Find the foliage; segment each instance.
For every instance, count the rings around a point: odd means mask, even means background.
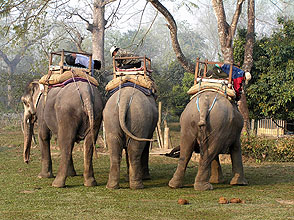
[[[255,42],[254,51],[254,65],[252,69],[253,80],[250,83],[247,89],[247,96],[250,113],[251,118],[260,118],[269,117],[277,119],[294,120],[294,61],[293,57],[294,51],[294,20],[278,19],[281,28],[275,32],[269,37],[264,37]],[[235,61],[243,61],[242,52],[245,41],[244,31],[240,31],[238,40],[234,43],[235,49]]]
[[[163,104],[163,110],[167,113],[172,115],[170,116],[175,116],[179,117],[187,104],[188,104],[190,97],[187,92],[193,84],[194,80],[194,75],[186,72],[180,64],[176,60],[169,65],[168,69],[159,76],[155,76],[155,80],[158,88],[158,101],[161,101]]]
[[[251,136],[243,136],[241,140],[242,142],[242,153],[243,155],[256,160],[257,161],[262,162],[260,161],[283,162],[294,162],[294,138],[292,137],[278,138],[270,138]]]

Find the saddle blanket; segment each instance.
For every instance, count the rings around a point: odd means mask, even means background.
[[[119,86],[109,91],[110,96],[114,94],[116,92],[121,88],[128,87],[132,87],[137,89],[144,93],[147,96],[154,95],[154,94],[151,89],[148,89],[134,83],[130,82],[126,82],[126,83],[121,84],[121,86]]]
[[[70,83],[75,82],[81,81],[82,82],[87,82],[91,84],[92,85],[97,87],[98,86],[94,84],[86,79],[79,77],[74,77],[72,78],[71,78],[61,83],[56,84],[52,85],[49,85],[49,88],[56,87],[63,87]]]

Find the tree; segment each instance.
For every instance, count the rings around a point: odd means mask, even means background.
[[[293,58],[294,48],[294,20],[290,20],[279,18],[278,22],[281,26],[281,28],[275,32],[269,37],[264,37],[258,40],[254,45],[254,64],[252,68],[253,78],[247,90],[248,101],[251,117],[257,119],[266,117],[267,118],[281,119],[289,121],[294,121],[294,106],[293,102],[294,98],[294,62]],[[239,38],[236,42],[235,48],[237,59],[242,59],[242,48],[244,48],[245,42],[245,36],[244,31],[241,30],[239,34]]]
[[[36,7],[40,6],[40,2],[35,2],[30,8],[25,5],[17,6],[14,10],[10,9],[4,16],[1,20],[0,26],[1,28],[0,34],[1,38],[0,42],[1,46],[0,53],[0,57],[6,66],[5,70],[4,70],[7,74],[6,89],[7,87],[7,105],[11,108],[12,96],[12,87],[13,75],[15,74],[17,67],[29,51],[32,46],[41,39],[48,35],[51,31],[51,27],[45,26],[42,22],[44,17],[40,16],[36,17]],[[13,15],[16,14],[16,17]],[[38,8],[38,12],[40,12]]]

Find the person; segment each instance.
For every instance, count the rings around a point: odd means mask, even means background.
[[[89,66],[89,57],[81,54],[71,53],[66,55],[65,60],[66,64],[72,66],[83,68],[88,68]],[[91,75],[93,75],[95,69],[99,70],[101,67],[101,61],[97,60],[92,60],[92,70]]]
[[[246,85],[251,78],[251,74],[248,72],[246,72],[239,68],[235,66],[233,66],[232,73],[232,77],[235,93],[236,91],[236,101],[240,100],[242,91],[242,84],[245,79],[245,81]],[[217,70],[213,72],[221,78],[225,78],[229,76],[230,70],[230,64],[224,64],[220,66],[217,64],[215,64],[214,70]]]
[[[139,59],[135,58],[133,59],[120,59],[116,60],[118,64],[118,67],[122,69],[139,68],[141,67],[141,62]],[[112,46],[110,50],[111,56],[114,57],[137,57],[134,54],[126,50],[119,48],[115,46]]]

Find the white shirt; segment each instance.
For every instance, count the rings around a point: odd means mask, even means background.
[[[89,65],[89,58],[90,57],[86,56],[80,54],[76,54],[75,64],[80,64],[86,67],[87,69]],[[91,75],[93,75],[94,71],[94,61],[92,58],[92,66]]]

